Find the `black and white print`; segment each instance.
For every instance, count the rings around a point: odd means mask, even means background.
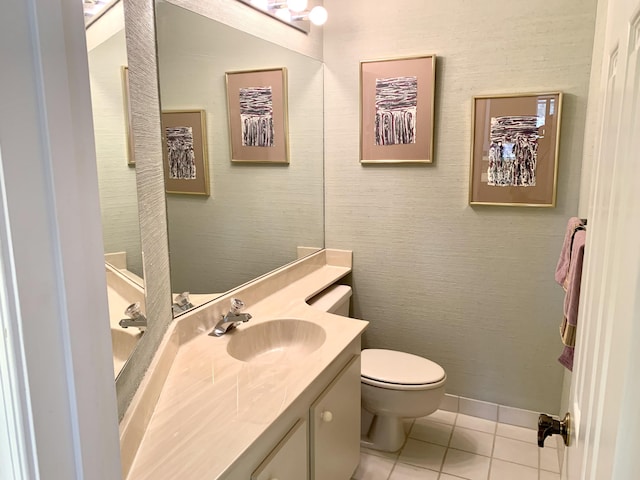
[[[488,176],[487,180],[489,186],[516,186],[527,187],[536,185],[536,176],[538,141],[539,136],[538,125],[538,116],[504,116],[491,118]]]
[[[269,147],[274,147],[273,99],[272,86],[267,87],[252,87],[240,89],[240,115],[242,126],[242,146]]]
[[[169,179],[179,179],[192,180],[196,179],[196,169],[194,148],[193,131],[192,127],[187,126],[185,127],[166,127],[165,132],[167,144],[167,156],[169,167]]]
[[[404,77],[384,78],[376,79],[375,105],[376,109],[375,122],[375,144],[379,146],[387,145],[411,144],[416,143],[417,84],[417,76]]]

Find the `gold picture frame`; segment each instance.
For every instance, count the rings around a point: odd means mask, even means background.
[[[374,163],[433,163],[434,145],[435,91],[436,55],[423,55],[418,56],[390,59],[364,61],[360,63],[360,160],[361,164]]]
[[[174,110],[162,112],[162,131],[165,184],[166,193],[210,196],[208,159],[206,136],[206,116],[204,110]]]
[[[269,69],[227,72],[226,77],[227,100],[231,151],[231,161],[249,163],[289,163],[287,71],[285,67]]]
[[[532,207],[555,207],[556,199],[559,143],[563,93],[558,92],[474,96],[472,103],[472,125],[471,162],[469,186],[469,204]]]
[[[134,141],[132,126],[132,113],[130,105],[129,77],[128,66],[121,66],[121,72],[123,95],[124,116],[125,124],[125,132],[127,148],[127,165],[135,168]]]

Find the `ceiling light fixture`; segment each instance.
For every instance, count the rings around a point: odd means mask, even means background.
[[[320,26],[324,24],[328,18],[328,12],[323,6],[317,5],[310,9],[308,7],[308,0],[238,0],[262,11],[306,32],[309,32],[308,23],[306,27],[303,23],[308,21],[315,25]]]
[[[289,0],[287,1],[288,9],[292,12],[298,13],[306,10],[308,4],[308,0]]]
[[[292,9],[291,6],[286,7],[286,9],[293,12],[292,17],[292,21],[302,21],[306,20],[311,21],[314,25],[321,26],[327,21],[328,17],[328,13],[326,9],[322,6],[314,6],[310,11],[302,9],[302,11],[297,11]],[[285,5],[291,4],[291,0],[289,2],[285,2]],[[294,1],[294,3],[298,3]]]
[[[328,12],[324,7],[320,6],[316,6],[311,9],[308,15],[309,19],[313,24],[318,26],[323,25],[327,21],[328,17]]]

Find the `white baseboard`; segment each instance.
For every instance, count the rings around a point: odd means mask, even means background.
[[[533,429],[537,429],[539,412],[532,411],[488,402],[467,398],[449,394],[445,394],[439,409],[459,413],[526,428]]]

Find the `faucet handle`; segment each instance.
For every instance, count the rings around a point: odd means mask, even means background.
[[[140,306],[140,302],[136,302],[131,304],[125,309],[124,314],[128,316],[130,318],[134,320],[139,317],[140,317],[141,313]]]
[[[231,313],[235,315],[239,314],[241,310],[245,307],[245,305],[243,301],[237,298],[232,298],[231,301],[230,313]]]
[[[185,292],[178,294],[175,296],[174,303],[180,306],[186,305],[191,302],[189,300],[190,292]]]

